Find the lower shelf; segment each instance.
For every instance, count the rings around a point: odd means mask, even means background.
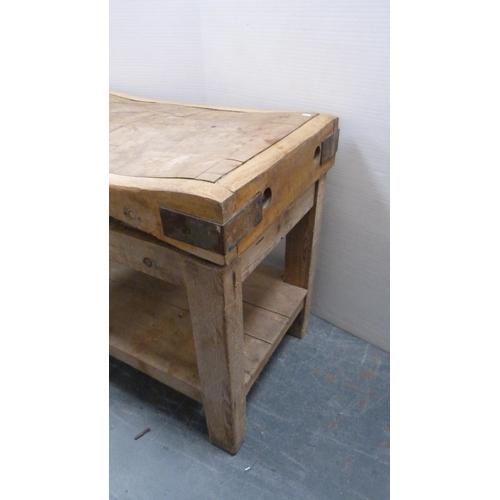
[[[200,402],[202,397],[196,360],[187,295],[184,289],[110,261],[110,354],[124,362]],[[273,352],[302,308],[307,291],[283,282],[281,278],[281,271],[269,266],[261,265],[246,279],[243,285],[244,352],[245,385],[248,392]]]

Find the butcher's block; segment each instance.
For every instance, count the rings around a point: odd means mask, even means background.
[[[338,117],[310,111],[264,111],[181,104],[110,92],[110,354],[196,400],[203,404],[211,442],[232,454],[238,451],[245,437],[246,395],[286,332],[301,339],[307,329],[327,171],[333,166],[338,145]],[[262,262],[284,237],[286,241],[284,269],[275,269]]]

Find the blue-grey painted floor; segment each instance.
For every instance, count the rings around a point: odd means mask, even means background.
[[[312,315],[308,332],[303,341],[286,335],[248,396],[246,440],[237,455],[232,456],[210,444],[201,405],[110,357],[110,499],[227,500],[389,499],[389,355]],[[152,430],[137,441],[133,438],[147,426]]]

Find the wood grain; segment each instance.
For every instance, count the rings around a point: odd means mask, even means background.
[[[329,115],[291,112],[264,112],[185,105],[112,94],[110,100],[110,258],[120,263],[110,265],[110,351],[113,355],[178,390],[203,403],[211,442],[232,454],[237,452],[245,436],[246,396],[287,330],[301,338],[306,330],[311,301],[326,173],[333,164],[334,157],[324,161],[321,148],[338,128],[338,118]],[[284,236],[286,240],[285,270],[281,271],[262,265],[262,261]]]
[[[303,216],[312,208],[314,201],[315,186],[310,186],[310,188],[306,191],[283,212],[255,241],[242,252],[239,247],[239,257],[242,262],[242,266],[243,280],[247,277],[277,245]]]
[[[260,192],[264,193],[268,189],[272,193],[267,206],[263,212],[262,222],[247,234],[238,244],[240,253],[250,246],[286,209],[331,168],[334,158],[320,165],[318,156],[315,152],[325,138],[332,134],[336,123],[330,115],[319,115],[288,136],[279,143],[279,147],[266,150],[220,180],[216,184],[233,192],[232,200],[234,204],[235,210],[244,205],[251,193]]]
[[[294,112],[274,112],[262,113],[203,108],[172,103],[134,101],[114,95],[110,97],[110,173],[122,175],[152,178],[198,178],[208,171],[214,174],[219,170],[215,167],[222,162],[225,166],[224,172],[204,181],[214,182],[228,172],[228,167],[232,161],[233,169],[279,141],[294,130],[311,119],[312,114],[305,114]]]
[[[211,442],[232,454],[236,453],[245,439],[246,395],[244,385],[244,340],[241,273],[240,266],[236,264],[219,268],[192,261],[186,261],[185,269],[187,290],[192,322],[193,334],[204,408]]]
[[[247,248],[283,214],[289,205],[332,166],[334,158],[320,166],[316,152],[323,140],[334,132],[338,126],[338,119],[330,115],[294,112],[268,112],[215,108],[168,103],[114,94],[110,96],[110,216],[186,251],[221,265],[230,263]],[[267,191],[271,193],[261,222],[254,228],[250,227],[239,243],[237,253],[230,243],[224,244],[224,254],[212,252],[165,235],[159,213],[160,207],[220,225],[226,225],[252,198]]]
[[[193,336],[191,312],[185,289],[111,261],[110,266],[110,354],[158,380],[200,402],[204,401]],[[282,282],[283,271],[270,266],[262,265],[243,283],[243,364],[243,393],[247,394],[304,304],[306,290]],[[201,297],[207,297],[205,288]],[[209,380],[215,375],[210,371]],[[242,359],[239,354],[235,359]]]
[[[303,309],[298,316],[289,333],[302,339],[307,329],[310,311],[316,267],[323,203],[325,191],[325,176],[316,183],[314,206],[287,235],[285,253],[285,262],[284,281],[307,290],[308,292]]]
[[[155,239],[149,235],[128,227],[111,219],[110,221],[109,244],[109,255],[112,260],[118,262],[138,271],[151,275],[177,285],[183,284],[184,280],[183,270],[185,255],[176,249],[169,246],[165,243]]]
[[[169,298],[173,294],[155,287],[139,287],[134,283],[139,273],[110,262],[112,273],[110,280],[110,354],[158,380],[198,401],[202,399],[189,317],[186,310],[173,304]],[[148,276],[144,275],[151,283],[155,282]],[[157,283],[164,283],[157,279]]]

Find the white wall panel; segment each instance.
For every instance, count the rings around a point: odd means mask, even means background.
[[[173,100],[242,107],[328,112],[340,116],[340,144],[335,167],[329,174],[313,309],[314,313],[340,327],[384,349],[389,351],[389,0],[232,1],[160,2],[131,0],[113,1],[110,16],[110,78],[112,88]],[[272,258],[281,259],[278,251]]]
[[[109,50],[110,68],[110,89],[144,96],[168,99],[181,102],[205,102],[204,79],[199,0],[110,0],[109,28],[110,36]]]

